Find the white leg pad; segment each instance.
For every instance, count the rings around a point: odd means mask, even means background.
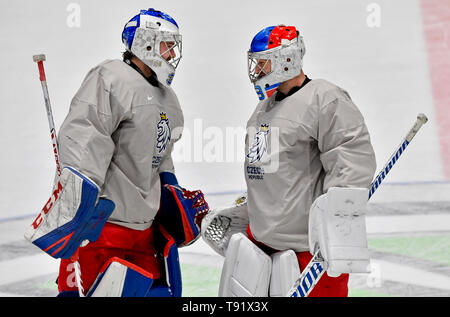
[[[272,261],[272,271],[270,283],[270,297],[282,297],[286,295],[291,289],[300,276],[300,270],[297,257],[293,250],[287,250],[275,253],[271,255]]]
[[[242,233],[237,233],[232,236],[227,249],[219,287],[219,296],[224,297],[267,297],[269,287],[272,264],[271,258],[260,249]]]

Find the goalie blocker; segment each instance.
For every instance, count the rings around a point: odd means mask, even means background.
[[[337,277],[344,273],[368,273],[370,264],[365,220],[368,190],[363,188],[343,188],[331,187],[327,193],[320,196],[315,200],[310,209],[308,237],[309,241],[310,251],[314,255],[287,295],[293,297],[307,297],[326,271],[328,276]]]
[[[103,227],[106,221],[113,211],[115,207],[114,203],[110,200],[103,197],[99,197],[99,187],[90,179],[78,171],[71,167],[65,167],[62,172],[54,188],[52,195],[34,221],[24,235],[25,238],[54,258],[68,259],[72,256],[84,240],[94,241],[98,238]]]

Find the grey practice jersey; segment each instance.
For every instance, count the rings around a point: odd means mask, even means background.
[[[281,250],[290,249],[299,252],[309,250],[308,241],[308,224],[310,207],[315,199],[332,187],[359,187],[368,188],[374,176],[376,165],[374,153],[363,117],[346,92],[340,88],[324,80],[312,80],[292,95],[280,101],[275,101],[275,94],[270,98],[259,103],[247,124],[245,171],[248,194],[248,208],[251,231],[257,240],[275,249]]]
[[[62,166],[72,166],[93,180],[101,189],[101,194],[112,200],[116,206],[108,221],[142,231],[150,226],[158,210],[160,202],[160,184],[159,173],[163,171],[174,171],[171,153],[174,142],[180,138],[183,126],[183,115],[177,97],[171,88],[152,86],[134,69],[121,60],[107,60],[90,71],[72,101],[69,112],[59,132],[59,147]]]

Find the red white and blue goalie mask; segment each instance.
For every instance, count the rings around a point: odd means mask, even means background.
[[[150,8],[147,10],[141,10],[139,14],[133,17],[124,27],[122,34],[122,40],[125,45],[127,51],[132,53],[148,66],[156,73],[159,82],[166,86],[170,86],[175,75],[175,71],[182,56],[182,39],[178,25],[174,19],[165,13]]]
[[[260,100],[263,100],[271,97],[281,83],[299,75],[302,68],[302,60],[305,53],[305,48],[303,40],[294,26],[289,26],[279,25],[265,28],[255,35],[251,43],[250,49],[248,52],[248,74],[251,82],[252,82]]]

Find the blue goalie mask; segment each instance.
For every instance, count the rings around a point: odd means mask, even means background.
[[[133,17],[124,27],[122,34],[122,40],[127,50],[133,54],[149,67],[156,75],[160,83],[166,86],[170,86],[173,80],[174,74],[182,56],[182,39],[178,25],[174,19],[165,13],[151,8],[147,10],[141,10],[139,14]]]

